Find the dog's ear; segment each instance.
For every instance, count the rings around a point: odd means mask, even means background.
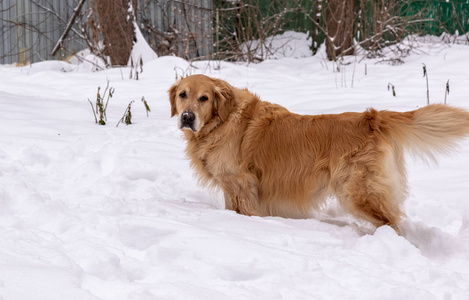
[[[223,122],[227,120],[235,103],[234,100],[234,94],[233,87],[226,82],[222,80],[212,78],[215,85],[214,91],[215,97],[215,101],[214,106],[216,112]]]
[[[172,117],[177,114],[176,105],[176,92],[180,81],[179,81],[172,85],[168,92],[169,93],[169,97],[171,108],[171,117]]]

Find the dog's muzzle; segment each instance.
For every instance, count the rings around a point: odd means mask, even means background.
[[[193,131],[197,131],[195,126],[196,120],[196,116],[194,112],[190,110],[187,110],[183,112],[180,117],[180,127],[181,129],[188,128],[192,130]]]

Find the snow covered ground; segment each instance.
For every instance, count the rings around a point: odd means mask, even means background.
[[[313,114],[362,111],[369,107],[402,111],[415,109],[426,104],[426,86],[421,63],[427,65],[431,102],[443,102],[446,81],[450,80],[449,104],[469,109],[469,47],[456,45],[449,47],[425,43],[400,66],[377,63],[373,60],[347,59],[338,73],[322,52],[313,57],[284,58],[251,65],[207,61],[190,64],[178,58],[164,57],[145,62],[139,81],[128,79],[129,68],[92,72],[89,64],[74,65],[53,61],[22,67],[0,66],[0,300],[125,299],[341,299],[469,299],[469,140],[462,141],[459,150],[441,159],[439,165],[408,161],[410,193],[405,205],[406,220],[402,225],[403,236],[398,236],[390,227],[373,228],[348,216],[333,201],[312,219],[297,220],[274,217],[246,217],[224,209],[220,195],[197,186],[184,154],[185,145],[170,113],[167,91],[177,76],[201,73],[224,79],[239,87],[247,87],[265,100],[281,104],[296,113]],[[88,99],[95,101],[98,86],[105,87],[107,79],[116,91],[109,104],[107,126],[95,125]],[[133,124],[115,126],[132,99]],[[143,95],[152,109],[148,117],[140,100]],[[395,86],[396,98],[387,88],[389,82]]]

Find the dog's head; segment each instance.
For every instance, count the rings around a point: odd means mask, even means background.
[[[234,92],[232,86],[221,80],[212,78],[202,75],[193,75],[182,79],[175,83],[169,90],[169,95],[171,107],[171,117],[177,115],[178,121],[178,125],[181,130],[190,130],[194,132],[198,132],[209,122],[214,118],[218,118],[222,122],[226,121],[234,105]]]

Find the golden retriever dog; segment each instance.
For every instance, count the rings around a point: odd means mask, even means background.
[[[398,225],[403,215],[401,207],[407,192],[407,184],[404,160],[404,148],[416,155],[421,155],[434,159],[435,154],[446,152],[456,145],[457,140],[469,134],[469,111],[440,104],[429,105],[410,112],[377,111],[371,108],[362,113],[348,112],[340,114],[314,115],[298,115],[281,106],[260,100],[258,96],[245,89],[236,88],[224,81],[201,75],[193,75],[177,81],[169,90],[171,116],[177,116],[179,128],[183,131],[187,144],[186,152],[192,166],[203,185],[221,189],[224,194],[226,208],[248,216],[307,217],[311,211],[330,197],[335,197],[348,212],[377,226],[390,225],[398,231]]]

